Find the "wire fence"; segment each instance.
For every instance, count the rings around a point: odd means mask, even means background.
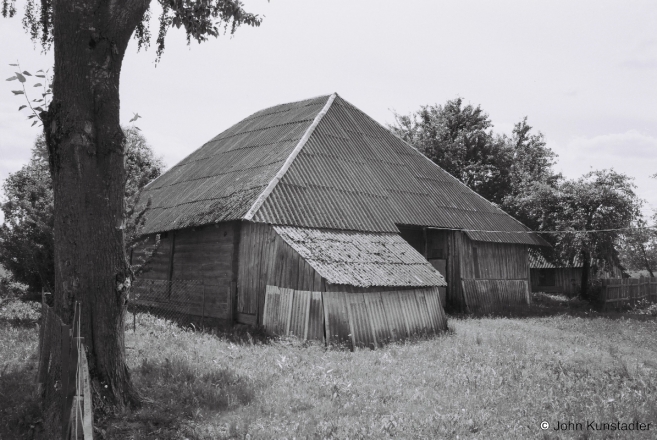
[[[140,314],[146,313],[170,320],[182,325],[192,325],[197,328],[219,327],[226,326],[229,308],[229,287],[205,283],[203,280],[161,280],[135,279],[129,297],[127,323],[131,325],[134,332],[140,324]]]

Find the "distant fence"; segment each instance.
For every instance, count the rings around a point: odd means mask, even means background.
[[[230,305],[228,291],[229,287],[206,284],[203,280],[176,280],[172,281],[141,279],[137,278],[134,282],[129,295],[128,310],[132,315],[134,329],[138,324],[137,312],[148,312],[184,324],[193,324],[198,327],[213,326],[218,326],[226,324]]]
[[[64,324],[52,309],[43,302],[39,338],[39,360],[36,380],[41,393],[48,382],[48,376],[53,373],[59,364],[61,371],[61,413],[62,439],[80,439],[89,440],[93,438],[93,412],[88,368],[84,343],[84,338],[80,337],[80,303],[76,301],[74,319],[71,326]]]
[[[432,334],[446,329],[446,319],[437,288],[432,288],[384,292],[358,293],[298,291],[267,285],[263,318],[263,325],[269,332],[280,335],[295,335],[303,339],[322,341],[328,343],[345,343],[353,347],[379,347],[391,341],[402,340],[415,334]]]
[[[641,301],[657,302],[657,278],[625,278],[623,279],[600,279],[602,284],[598,299],[606,310],[609,306],[617,307],[625,305],[634,306]]]
[[[531,304],[531,299],[529,292],[529,283],[524,280],[495,280],[473,279],[464,279],[462,282],[463,294],[466,308],[469,313],[482,314],[488,314],[503,310],[507,307],[515,305],[527,305]]]

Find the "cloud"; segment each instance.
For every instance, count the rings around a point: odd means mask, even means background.
[[[636,130],[629,130],[624,133],[620,133],[600,135],[588,138],[584,137],[579,137],[572,140],[568,145],[569,149],[583,152],[623,157],[637,157],[654,159],[657,158],[657,138],[640,132]]]

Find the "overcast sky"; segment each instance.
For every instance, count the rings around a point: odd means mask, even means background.
[[[657,172],[657,1],[434,1],[341,0],[321,1],[295,0],[246,0],[246,9],[264,15],[261,27],[239,29],[234,37],[227,36],[187,47],[182,31],[170,31],[162,61],[156,66],[154,48],[137,54],[135,41],[131,42],[123,67],[121,87],[121,121],[127,123],[135,111],[144,117],[137,123],[155,151],[170,166],[236,122],[265,107],[335,92],[383,124],[393,122],[393,111],[408,113],[426,104],[441,104],[456,97],[483,108],[490,115],[495,131],[509,133],[515,123],[528,115],[530,125],[543,132],[549,145],[559,156],[557,169],[573,179],[593,169],[614,168],[635,178],[639,196],[647,200],[650,208],[657,209],[657,180],[648,177]],[[18,83],[0,81],[0,181],[26,163],[37,131],[17,109],[24,101],[10,92]],[[52,67],[52,53],[43,55],[23,31],[19,19],[0,19],[0,74],[7,78],[14,73],[8,63],[19,60],[22,68],[33,71]],[[151,32],[158,33],[154,20]]]

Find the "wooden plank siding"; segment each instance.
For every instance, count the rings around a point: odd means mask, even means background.
[[[248,222],[242,222],[239,245],[239,259],[237,281],[237,321],[249,324],[252,322],[243,322],[250,318],[243,315],[251,315],[257,323],[262,324],[262,312],[264,308],[266,285],[297,290],[309,291],[324,291],[325,281],[309,264],[276,233],[271,225]]]
[[[228,324],[231,320],[230,299],[231,283],[234,279],[234,255],[235,227],[234,223],[222,223],[215,225],[171,231],[161,236],[159,245],[145,266],[145,271],[137,278],[136,285],[142,290],[140,304],[192,315],[211,317],[225,320]],[[154,234],[133,252],[132,261],[144,255],[155,240]]]
[[[581,287],[581,268],[557,268],[553,269],[531,269],[531,292],[560,293],[570,297],[578,295]],[[555,282],[553,286],[543,286],[539,284],[540,275],[540,271],[554,271],[554,278]]]

